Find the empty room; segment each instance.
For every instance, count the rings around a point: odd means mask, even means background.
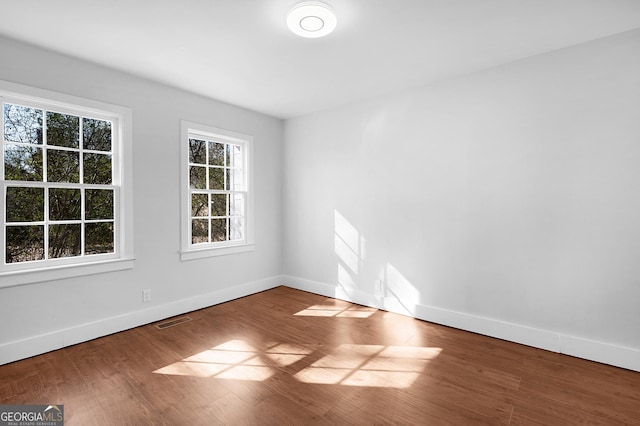
[[[0,128],[2,132],[0,314],[0,425],[268,425],[403,424],[640,425],[640,0],[329,0],[23,1],[0,4]]]

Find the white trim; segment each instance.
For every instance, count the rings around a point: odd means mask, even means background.
[[[58,330],[36,336],[32,336],[21,340],[10,342],[0,345],[0,365],[94,339],[103,336],[151,323],[173,316],[215,305],[263,291],[279,286],[281,281],[280,276],[276,276],[238,285],[234,285],[208,293],[187,298],[154,307],[78,325],[70,328]]]
[[[251,251],[255,250],[253,222],[253,136],[198,123],[181,120],[180,125],[180,167],[181,175],[180,179],[181,191],[181,240],[180,259],[184,261]],[[193,245],[190,240],[191,219],[189,181],[189,134],[198,134],[204,137],[231,143],[241,144],[244,148],[244,170],[246,182],[245,233],[245,239],[239,242],[235,241]]]
[[[52,107],[61,112],[70,112],[75,114],[79,112],[88,117],[113,121],[118,124],[114,127],[118,132],[113,139],[114,146],[112,150],[113,160],[115,165],[113,178],[114,189],[119,196],[115,197],[115,218],[116,228],[115,243],[116,253],[82,257],[49,260],[7,265],[0,270],[1,283],[0,288],[107,272],[132,268],[134,259],[133,238],[133,188],[132,177],[133,151],[132,112],[130,108],[22,85],[0,80],[0,98],[7,98],[11,102],[17,101],[30,105],[42,106],[48,109]],[[44,185],[56,186],[57,184],[44,183]],[[4,234],[4,229],[0,229],[0,236]]]
[[[253,294],[283,285],[300,290],[377,308],[385,309],[370,302],[376,299],[371,295],[361,291],[346,290],[338,286],[290,276],[275,276],[269,278],[229,287],[202,295],[195,296],[158,306],[39,335],[0,345],[0,365],[97,338],[106,335],[132,328]],[[409,315],[419,319],[526,345],[581,358],[640,372],[640,350],[576,337],[443,309],[416,304],[416,315]]]
[[[282,283],[289,287],[322,295],[410,316],[423,320],[467,331],[521,344],[628,369],[640,372],[640,350],[601,342],[584,339],[568,335],[455,311],[417,304],[408,305],[393,298],[376,299],[373,295],[359,290],[347,289],[340,286],[289,276],[282,276]]]
[[[232,246],[227,246],[213,249],[211,248],[206,248],[199,250],[193,250],[185,252],[180,252],[181,261],[185,261],[205,258],[210,257],[222,256],[253,251],[255,250],[255,244],[244,244],[240,245]]]
[[[74,264],[36,269],[7,272],[0,274],[2,281],[0,288],[10,287],[77,277],[124,270],[134,268],[134,258],[120,258],[95,262],[88,262],[80,264]]]
[[[640,372],[640,350],[626,347],[603,343],[571,336],[561,335],[560,337],[561,353],[623,368]]]

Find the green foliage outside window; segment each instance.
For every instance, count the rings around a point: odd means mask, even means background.
[[[189,138],[189,177],[191,208],[191,244],[213,243],[227,241],[237,241],[244,238],[244,210],[245,200],[243,179],[244,175],[243,151],[240,145],[196,138]]]
[[[108,121],[7,103],[3,103],[3,137],[5,200],[5,263],[13,263],[114,252],[115,245],[114,214],[115,190],[111,187],[113,181],[112,123]]]

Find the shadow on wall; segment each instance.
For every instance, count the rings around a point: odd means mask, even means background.
[[[384,261],[378,266],[367,260],[367,239],[339,211],[334,210],[334,246],[337,259],[337,270],[338,286],[335,297],[362,303],[382,309],[412,316],[416,316],[416,308],[420,303],[420,292],[399,270],[388,261]],[[377,278],[368,280],[364,273],[365,265],[369,268],[378,268]]]

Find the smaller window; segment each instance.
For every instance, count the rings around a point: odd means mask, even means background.
[[[182,260],[235,253],[253,250],[251,219],[251,197],[249,173],[250,169],[249,162],[253,137],[208,126],[182,121],[182,162]]]

